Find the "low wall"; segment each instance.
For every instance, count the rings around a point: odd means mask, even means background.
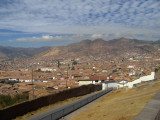
[[[38,109],[42,107],[50,105],[56,103],[56,102],[65,100],[69,98],[76,97],[91,93],[92,92],[97,91],[102,89],[102,85],[85,85],[87,86],[82,86],[75,88],[74,88],[59,92],[60,93],[53,94],[46,96],[35,99],[31,101],[27,101],[20,104],[17,104],[13,106],[0,110],[0,119],[3,120],[8,120],[18,117],[16,116],[21,116],[27,113]]]
[[[136,84],[143,82],[150,81],[155,79],[155,72],[151,72],[151,74],[146,76],[140,77],[140,78],[135,80],[131,82],[125,83],[124,85],[122,84],[118,84],[118,87],[122,88],[120,87],[126,87],[131,88]]]

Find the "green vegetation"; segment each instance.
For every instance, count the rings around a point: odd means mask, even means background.
[[[35,72],[41,72],[41,69],[39,67],[38,70],[33,71]]]
[[[72,63],[73,65],[77,65],[78,64],[77,61],[74,60]]]
[[[60,64],[61,65],[59,60],[58,59],[57,66],[59,68],[60,68]]]
[[[25,101],[29,99],[29,95],[27,94],[18,94],[14,96],[13,97],[9,95],[0,95],[0,109],[2,109],[8,106],[18,103]]]
[[[19,81],[13,81],[5,80],[1,80],[0,83],[3,83],[13,85],[16,83],[19,83]]]

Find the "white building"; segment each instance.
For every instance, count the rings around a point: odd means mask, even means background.
[[[32,82],[32,80],[25,80],[25,82]]]
[[[7,80],[12,81],[19,81],[19,79],[10,78]]]
[[[41,68],[41,71],[46,72],[56,72],[56,69],[46,68]]]
[[[86,76],[84,77],[82,78],[84,79],[77,80],[80,86],[81,85],[94,84],[98,84],[104,82],[107,78],[107,76],[92,76],[88,77]]]
[[[129,69],[134,68],[134,66],[130,65],[126,68],[131,68]]]
[[[114,81],[110,81],[102,83],[102,90],[110,88],[114,88],[117,89],[117,83]]]

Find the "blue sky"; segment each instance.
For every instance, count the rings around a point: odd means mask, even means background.
[[[56,45],[65,45],[71,43],[77,42],[84,39],[90,39],[103,38],[104,40],[108,40],[121,37],[132,38],[143,40],[150,40],[154,41],[160,39],[160,0],[0,0],[0,45],[6,46],[25,47],[55,46]]]

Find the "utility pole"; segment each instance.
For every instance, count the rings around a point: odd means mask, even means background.
[[[100,74],[98,77],[99,79],[98,83],[100,80]]]
[[[34,100],[34,89],[33,76],[33,67],[32,70],[32,94]]]
[[[111,76],[107,76],[107,82],[106,80],[107,84],[107,90],[108,88],[108,83],[110,78],[109,77]]]
[[[125,79],[124,69],[125,65],[124,64],[124,57],[122,61],[123,61],[123,89],[124,87],[124,77]]]
[[[67,71],[67,77],[66,84],[66,88],[68,88],[68,82],[67,84],[68,80],[68,74],[69,64],[68,62]],[[68,54],[69,51],[68,47],[67,50],[67,56],[68,58],[67,59],[69,58],[69,54],[68,56],[69,53]]]
[[[68,75],[69,65],[68,63],[67,70],[67,77],[66,84],[66,88],[68,88]]]

